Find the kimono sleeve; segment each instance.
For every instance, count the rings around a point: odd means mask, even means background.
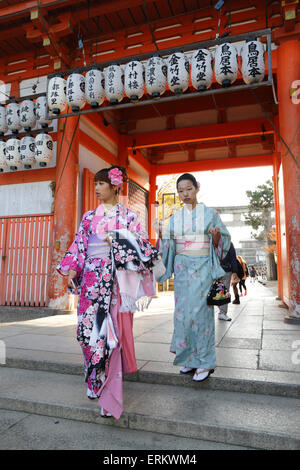
[[[213,227],[217,227],[216,226],[220,228],[221,235],[220,239],[219,244],[216,250],[219,258],[224,258],[227,254],[230,248],[231,238],[231,236],[226,227],[222,221],[220,216],[214,209],[214,214],[213,214],[211,226],[209,228]]]
[[[157,282],[163,282],[170,278],[174,272],[174,262],[176,254],[176,246],[174,238],[172,235],[173,231],[172,229],[174,222],[174,218],[172,216],[163,234],[163,237],[161,241],[161,246],[162,260],[166,268],[166,272],[161,278],[157,279]]]
[[[58,272],[62,275],[67,275],[68,270],[74,270],[77,274],[76,279],[79,280],[81,276],[86,258],[87,254],[87,250],[89,233],[91,221],[91,210],[90,212],[85,213],[83,217],[77,232],[76,232],[74,241],[73,242],[64,256],[57,267]]]
[[[132,212],[130,215],[131,220],[128,227],[128,230],[133,233],[139,245],[146,255],[156,259],[158,256],[158,252],[154,246],[150,243],[148,234],[144,228],[143,227],[136,213]]]

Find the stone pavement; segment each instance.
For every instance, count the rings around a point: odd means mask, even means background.
[[[243,449],[247,448],[266,449],[300,449],[299,402],[300,378],[300,326],[283,322],[287,311],[279,307],[280,302],[276,300],[276,285],[272,283],[251,285],[248,280],[248,295],[241,298],[240,305],[228,305],[232,322],[219,321],[215,311],[217,360],[216,372],[204,383],[193,382],[192,377],[179,374],[179,367],[172,364],[173,356],[169,351],[173,325],[173,293],[161,293],[153,300],[149,309],[135,314],[134,327],[135,347],[139,373],[126,376],[124,386],[124,413],[119,420],[100,418],[98,403],[86,399],[81,351],[76,339],[76,314],[53,315],[51,311],[45,316],[46,309],[39,309],[38,314],[31,309],[21,310],[4,308],[0,316],[0,418],[0,449],[93,449]],[[80,429],[85,437],[78,439],[75,432]],[[5,351],[5,365],[1,355]],[[101,441],[97,441],[97,436],[102,436]]]
[[[253,285],[248,281],[248,295],[241,298],[240,305],[229,305],[228,315],[232,318],[231,322],[220,321],[215,312],[217,365],[213,378],[245,379],[262,382],[268,382],[300,385],[300,325],[293,325],[283,322],[287,311],[279,307],[280,302],[276,300],[276,287],[274,283],[264,286],[257,282]],[[14,320],[10,323],[6,308],[4,323],[0,323],[0,338],[4,343],[6,351],[6,364],[13,367],[26,366],[26,362],[37,362],[37,368],[56,371],[56,366],[68,368],[82,372],[82,357],[80,348],[76,340],[76,314],[55,315],[33,319],[16,321],[16,315],[12,315]],[[136,313],[134,323],[135,349],[139,372],[178,374],[179,366],[173,366],[173,355],[169,351],[173,327],[173,315],[174,301],[172,292],[166,292],[153,299],[148,310]]]

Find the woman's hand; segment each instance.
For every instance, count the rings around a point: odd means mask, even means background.
[[[68,285],[70,288],[74,288],[74,286],[71,281],[75,278],[77,277],[77,272],[73,270],[70,269],[69,271],[68,278]]]
[[[220,228],[216,226],[217,227],[213,227],[208,230],[208,234],[209,232],[212,236],[213,243],[215,247],[217,247],[219,243],[220,237],[221,237]]]

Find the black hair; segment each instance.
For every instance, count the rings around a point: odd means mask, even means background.
[[[186,180],[188,180],[192,182],[193,186],[197,189],[198,187],[197,182],[195,178],[192,174],[188,173],[184,173],[186,174],[183,174],[177,179],[176,186],[178,189],[178,185],[181,181]]]

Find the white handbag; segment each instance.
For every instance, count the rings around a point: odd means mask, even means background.
[[[161,258],[153,261],[153,273],[156,280],[160,279],[166,272],[166,268]]]

